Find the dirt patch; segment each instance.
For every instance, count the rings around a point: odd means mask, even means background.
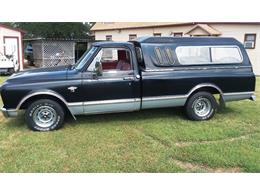
[[[183,169],[187,170],[187,172],[199,172],[216,173],[237,173],[241,172],[241,169],[239,167],[229,168],[212,168],[205,165],[200,165],[192,163],[186,162],[185,162],[178,160],[173,159],[173,162],[178,166]]]
[[[252,133],[244,135],[239,136],[237,137],[233,137],[224,139],[216,140],[208,141],[204,141],[188,142],[177,142],[173,145],[179,147],[184,147],[193,145],[197,145],[212,144],[224,142],[231,142],[239,140],[242,140],[247,138],[253,135],[258,134],[260,133],[258,132],[256,133]]]
[[[169,147],[168,148],[172,146],[171,143],[158,137],[154,135],[145,133],[143,130],[137,128],[136,131],[140,132],[142,135],[162,145],[165,147]]]

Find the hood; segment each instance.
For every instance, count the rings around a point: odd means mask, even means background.
[[[23,71],[16,73],[9,77],[10,78],[6,81],[9,82],[36,82],[50,80],[58,80],[65,79],[66,77],[69,66],[57,66],[55,67],[39,68]]]

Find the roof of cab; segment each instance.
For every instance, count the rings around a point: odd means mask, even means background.
[[[215,43],[224,44],[241,44],[240,42],[233,38],[229,37],[154,37],[148,36],[150,37],[141,37],[135,40],[135,42],[142,43],[196,43],[213,44],[217,44]]]
[[[106,41],[102,41],[100,42],[96,42],[91,45],[96,46],[100,46],[105,47],[107,46],[112,47],[127,46],[128,46],[128,47],[133,45],[132,43],[128,42],[122,42]]]

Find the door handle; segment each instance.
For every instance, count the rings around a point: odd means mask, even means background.
[[[127,80],[132,81],[134,80],[134,77],[123,77],[123,80]]]

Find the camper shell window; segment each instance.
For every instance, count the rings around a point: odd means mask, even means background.
[[[243,59],[240,49],[236,46],[180,46],[176,48],[176,53],[178,60],[181,65],[191,65],[210,64],[235,64],[240,63],[244,60]]]

